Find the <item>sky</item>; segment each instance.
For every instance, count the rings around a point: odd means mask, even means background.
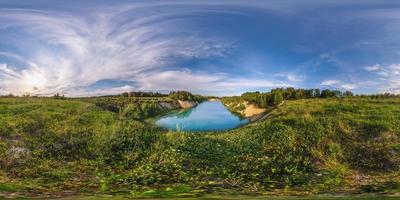
[[[14,94],[51,95],[58,93],[68,96],[90,96],[116,94],[128,91],[151,91],[166,92],[172,90],[185,90],[204,95],[237,95],[247,91],[266,91],[278,87],[312,88],[348,90],[357,93],[400,93],[400,0],[356,0],[261,0],[230,1],[184,0],[180,1],[88,0],[0,0],[0,94]]]

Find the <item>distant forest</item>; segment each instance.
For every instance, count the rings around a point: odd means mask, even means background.
[[[280,99],[280,96],[282,96],[282,100],[294,100],[298,99],[321,98],[332,98],[349,97],[358,96],[363,97],[382,98],[399,97],[399,94],[386,93],[376,94],[355,94],[350,91],[345,91],[326,89],[306,89],[302,88],[296,89],[292,87],[286,88],[277,88],[273,89],[269,92],[249,92],[243,93],[240,97],[248,101],[257,102],[261,105],[266,104],[273,104],[274,98]],[[173,99],[186,100],[194,100],[198,99],[202,95],[196,95],[191,93],[187,91],[172,91],[168,94],[164,93],[147,91],[132,91],[130,92],[125,92],[120,94],[112,95],[103,95],[97,97],[169,97]],[[23,95],[16,95],[11,93],[4,95],[0,95],[0,97],[39,97],[36,95],[27,94]],[[57,93],[50,97],[57,98],[65,98],[64,94]],[[217,96],[212,98],[218,98]]]
[[[398,97],[399,95],[392,94],[388,93],[380,94],[363,95],[355,94],[350,91],[345,91],[325,89],[324,90],[318,89],[296,89],[292,87],[286,88],[277,88],[273,89],[269,92],[265,92],[263,93],[258,91],[254,92],[246,92],[240,96],[243,100],[255,103],[262,108],[266,108],[270,106],[275,106],[279,104],[284,100],[310,99],[311,98],[338,98],[359,96],[362,97],[381,98]]]

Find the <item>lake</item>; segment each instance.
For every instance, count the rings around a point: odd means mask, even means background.
[[[184,110],[176,111],[172,112],[167,115],[160,118],[156,121],[156,125],[167,128],[174,131],[219,131],[231,129],[248,123],[250,121],[248,119],[244,119],[237,116],[230,112],[221,102],[217,101],[207,101],[200,104],[193,108]]]

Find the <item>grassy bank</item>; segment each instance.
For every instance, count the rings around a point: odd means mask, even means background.
[[[130,117],[122,116],[86,99],[14,98],[0,98],[0,193],[6,195],[16,193],[23,195],[73,195],[82,193],[99,194],[123,194],[132,197],[191,194],[199,196],[209,193],[233,194],[302,195],[333,193],[398,193],[400,189],[400,98],[374,99],[367,97],[295,100],[285,101],[285,104],[273,111],[268,119],[233,130],[221,133],[172,133]]]

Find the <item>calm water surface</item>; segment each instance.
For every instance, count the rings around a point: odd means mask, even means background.
[[[230,129],[249,123],[248,119],[243,119],[235,115],[228,110],[222,103],[217,101],[215,102],[208,101],[202,103],[195,107],[190,109],[172,112],[156,121],[157,125],[176,131],[218,131]]]

